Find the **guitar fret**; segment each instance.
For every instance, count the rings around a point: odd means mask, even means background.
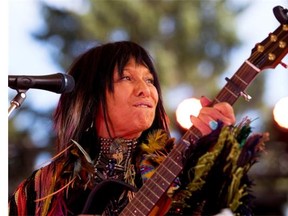
[[[225,86],[214,100],[215,101],[225,101],[232,105],[238,98],[238,96],[235,97],[235,94],[231,94],[227,89]],[[232,96],[234,97],[231,97]]]
[[[153,176],[147,185],[150,186],[150,190],[152,190],[156,192],[156,193],[158,192],[163,194],[163,192],[165,192],[168,188],[170,186],[171,182],[169,182],[166,180],[163,181],[164,178],[167,178],[167,169],[165,174],[164,172],[163,175],[157,174],[158,175],[153,175]],[[175,178],[174,176],[173,174],[173,178]]]
[[[228,86],[223,87],[232,95],[236,98],[238,98],[238,95],[237,95],[228,88]]]
[[[160,184],[164,186],[164,184],[169,185],[170,185],[170,182],[166,180],[163,176],[164,175],[161,175],[157,172],[156,171],[153,175],[154,181],[157,182],[157,180],[162,181],[162,184]]]
[[[191,130],[191,129],[192,128],[188,129],[189,133],[189,137],[190,141],[189,143],[191,143],[191,141],[196,139],[197,140],[201,138],[197,133]],[[193,138],[190,138],[191,137]]]
[[[191,144],[191,142],[190,142],[184,138],[183,139],[182,138],[178,144],[180,146],[181,144],[182,148],[181,149],[181,154],[182,152],[182,151],[188,148]],[[196,138],[189,138],[193,140],[192,141],[196,140],[194,139]]]
[[[215,101],[218,103],[222,102],[216,97],[214,100]]]
[[[182,166],[181,166],[174,160],[170,158],[167,158],[167,167],[168,167],[172,170],[177,170],[177,168],[181,170]]]
[[[248,83],[247,83],[240,77],[236,74],[234,76],[243,83],[247,86],[248,86]]]
[[[154,190],[152,191],[156,193],[156,195],[158,195],[157,191],[161,192],[159,193],[161,194],[166,191],[165,187],[163,188],[161,187],[161,183],[160,185],[157,181],[156,182],[154,178],[151,178],[151,180],[150,184],[152,184],[152,188],[150,189]],[[166,186],[165,183],[164,186]],[[158,190],[159,188],[160,190],[161,191]]]
[[[121,214],[135,216],[135,214],[134,214],[132,209],[131,208],[131,207],[127,206],[126,208],[122,210]],[[135,206],[133,205],[135,204],[131,203],[132,207],[133,207]]]
[[[189,145],[195,143],[195,141],[201,138],[202,136],[201,130],[200,132],[199,129],[195,128],[197,127],[191,126],[193,127],[190,127],[184,136],[183,139],[188,138],[189,138],[188,141],[189,141]]]
[[[159,183],[155,177],[158,177],[153,175],[150,179],[146,181],[145,186],[146,188],[143,189],[143,194],[146,193],[146,195],[151,193],[155,196],[149,198],[150,200],[148,201],[156,203],[158,199],[154,199],[158,197],[159,199],[159,195],[163,194],[163,192],[165,192],[170,184],[166,180],[166,183],[162,181],[162,184],[159,184]]]
[[[261,70],[251,63],[250,61],[246,60],[245,63],[246,63],[251,67],[257,72],[259,73]]]
[[[191,138],[187,135],[187,137],[184,137],[177,142],[179,143],[176,143],[174,148],[173,150],[173,154],[171,152],[171,156],[173,155],[176,159],[184,153],[182,152],[185,152],[191,145],[191,143],[192,142],[193,143],[195,139],[195,137],[191,137]],[[191,141],[190,143],[190,141],[187,140],[187,138],[191,139]]]
[[[168,170],[168,167],[164,165],[160,166],[162,167],[159,167],[158,171],[165,175],[166,174],[170,174],[170,178],[168,175],[169,179],[170,179],[174,177],[174,172],[173,174],[169,168]]]
[[[244,62],[237,73],[236,71],[236,73],[233,77],[236,75],[240,77],[241,77],[242,80],[246,82],[245,87],[247,87],[254,79],[259,72],[257,69],[257,67],[251,67],[251,65],[250,65],[245,62],[245,64]],[[232,78],[233,81],[236,82],[238,81]],[[243,71],[246,71],[246,73],[243,73]],[[239,85],[242,83],[238,83]],[[247,62],[249,62],[248,59]],[[247,73],[248,72],[250,73]]]
[[[172,155],[176,157],[172,158],[172,157],[167,158],[169,159],[165,161],[167,161],[167,165],[173,169],[171,170],[176,170],[180,169],[181,171],[182,167],[182,164],[180,160],[178,159],[182,159],[179,157],[182,155],[180,151],[176,148],[176,149],[173,153]],[[169,163],[170,162],[172,163]]]
[[[142,215],[147,215],[147,213],[149,213],[151,208],[155,205],[155,202],[151,202],[149,198],[142,193],[139,193],[139,196],[135,197],[134,196],[133,202],[130,202],[127,206],[121,213],[121,215],[131,215],[130,213],[137,216],[141,214]],[[125,212],[126,210],[126,214]],[[150,202],[147,202],[148,201]],[[130,212],[127,212],[128,211]]]
[[[135,206],[134,203],[131,203],[131,204],[133,208],[132,210],[131,206],[129,209],[129,207],[124,209],[121,213],[121,214],[125,213],[125,211],[129,211],[131,213],[127,214],[127,212],[126,215],[130,215],[132,214],[134,216],[142,215],[145,216],[145,212],[144,214],[142,210],[137,208],[138,207],[140,206],[136,206],[136,204],[140,204],[141,206],[141,202],[138,201],[138,203],[135,203]]]
[[[182,169],[183,165],[182,167],[183,161],[182,152],[177,149],[176,148],[175,158],[171,160],[180,168],[178,169]]]
[[[140,192],[138,196],[138,200],[142,201],[141,202],[141,206],[142,205],[146,207],[147,206],[151,206],[152,204],[152,206],[156,203],[152,201],[150,196],[150,198],[148,198],[144,193],[145,191],[150,194],[150,191],[148,187],[146,186],[147,187],[143,188],[143,192],[141,194]]]
[[[151,198],[151,197],[148,198],[147,196],[143,195],[145,197],[151,201],[155,203],[153,200],[155,198],[157,200],[159,200],[160,197],[159,196],[156,192],[155,194],[156,187],[155,189],[155,184],[152,179],[151,179],[147,185],[147,186],[150,185],[150,188],[147,187],[147,190],[149,190],[149,196],[152,195],[153,195],[155,196]]]

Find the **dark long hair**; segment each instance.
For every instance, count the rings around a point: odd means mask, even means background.
[[[114,67],[117,66],[120,74],[121,75],[125,66],[131,57],[135,58],[136,63],[146,66],[150,71],[154,78],[154,84],[159,95],[159,100],[156,109],[155,119],[154,120],[151,127],[142,133],[141,138],[146,137],[149,132],[155,129],[163,129],[169,132],[167,124],[166,115],[163,105],[159,80],[157,75],[151,58],[144,48],[133,42],[127,41],[123,41],[119,42],[109,43],[92,48],[78,57],[68,70],[68,74],[72,75],[75,80],[75,89],[70,93],[62,94],[55,112],[54,115],[55,128],[58,141],[58,151],[60,151],[67,147],[71,140],[79,141],[80,137],[96,118],[101,106],[106,110],[106,102],[105,93],[107,88],[110,92],[114,92],[113,77]]]

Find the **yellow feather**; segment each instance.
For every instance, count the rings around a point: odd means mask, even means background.
[[[147,144],[143,143],[141,146],[142,150],[148,153],[154,153],[157,151],[164,149],[167,142],[169,138],[167,133],[163,130],[157,130],[152,133],[149,134],[147,138],[148,142]]]

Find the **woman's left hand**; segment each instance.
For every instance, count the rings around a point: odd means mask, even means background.
[[[197,117],[190,115],[190,119],[192,123],[196,128],[200,130],[203,136],[208,134],[212,132],[211,131],[216,129],[218,125],[217,120],[223,121],[224,125],[231,125],[235,123],[236,121],[233,108],[232,107],[229,103],[225,102],[221,102],[216,104],[211,107],[208,105],[212,102],[207,98],[203,96],[200,100],[202,107],[198,116]]]

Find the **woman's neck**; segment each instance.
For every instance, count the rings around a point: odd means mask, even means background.
[[[116,131],[111,125],[111,124],[106,125],[104,120],[97,119],[96,121],[95,128],[98,136],[104,138],[113,138],[113,139],[117,138],[132,139],[137,139],[141,136],[142,132],[130,130],[131,131]],[[108,129],[107,127],[109,127],[109,131]]]

